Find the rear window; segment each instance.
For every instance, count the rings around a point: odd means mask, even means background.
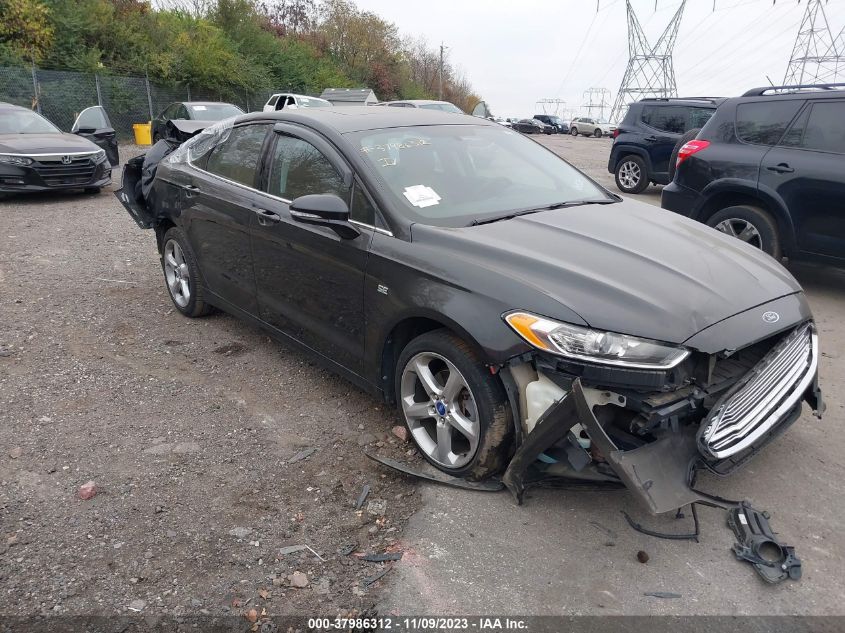
[[[683,106],[647,106],[643,108],[642,117],[642,121],[648,126],[661,131],[676,134],[682,134],[686,131],[687,121],[687,114],[688,108]]]
[[[818,102],[813,104],[802,142],[802,147],[815,150],[845,154],[845,102],[841,101],[833,102]]]
[[[736,130],[738,138],[748,143],[764,145],[775,145],[783,136],[789,124],[799,109],[803,102],[802,100],[788,100],[776,101],[771,100],[741,104],[737,106]]]

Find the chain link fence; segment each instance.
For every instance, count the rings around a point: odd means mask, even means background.
[[[97,105],[104,107],[120,140],[129,141],[134,139],[133,124],[148,122],[163,111],[170,103],[182,101],[223,101],[235,104],[246,112],[260,110],[273,91],[224,95],[219,92],[189,85],[164,85],[151,82],[145,77],[122,76],[50,70],[36,68],[0,67],[0,100],[36,110],[64,131],[70,131],[77,115],[86,107]]]

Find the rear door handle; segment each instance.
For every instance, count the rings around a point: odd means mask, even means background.
[[[264,226],[269,226],[281,222],[281,216],[274,212],[265,209],[255,208],[254,211],[258,218],[259,225]]]
[[[785,173],[793,173],[795,170],[785,163],[780,163],[779,165],[767,167],[767,170],[782,174]]]
[[[653,136],[647,136],[649,137],[645,137],[644,140],[650,142],[655,142],[658,140],[657,137]]]

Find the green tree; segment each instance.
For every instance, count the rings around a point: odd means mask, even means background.
[[[9,61],[15,60],[40,61],[52,43],[54,32],[50,19],[49,10],[41,0],[0,0],[0,54]]]

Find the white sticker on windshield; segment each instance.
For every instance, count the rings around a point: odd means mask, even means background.
[[[199,111],[203,111],[207,109],[208,108],[204,105],[196,105],[192,106],[194,110]]]
[[[404,195],[412,205],[422,208],[439,204],[441,197],[431,188],[424,185],[417,185],[406,187],[404,191]]]

